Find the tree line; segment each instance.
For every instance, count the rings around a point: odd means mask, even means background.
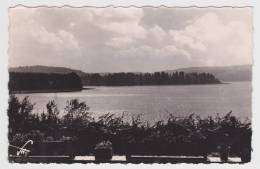
[[[187,73],[181,72],[175,71],[177,72],[169,73],[164,72],[146,73],[123,73],[125,72],[117,73],[99,74],[97,73],[89,74],[85,76],[81,79],[85,86],[86,85],[93,86],[123,86],[144,85],[172,85],[193,84],[214,84],[221,83],[214,75],[207,73]]]
[[[214,75],[207,73],[186,73],[177,71],[172,73],[159,72],[151,73],[123,73],[125,72],[117,73],[109,73],[105,74],[93,73],[85,75],[80,77],[75,73],[73,72],[65,74],[57,73],[35,73],[9,72],[9,82],[8,86],[10,92],[29,91],[64,91],[81,90],[83,85],[90,86],[127,86],[150,85],[163,85],[204,84],[215,84],[222,83]]]

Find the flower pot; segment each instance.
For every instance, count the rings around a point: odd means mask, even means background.
[[[95,160],[98,161],[108,161],[112,159],[112,150],[110,149],[96,149],[95,152]]]
[[[98,161],[102,161],[100,162],[107,161],[108,161],[112,159],[113,152],[112,151],[112,143],[108,141],[104,141],[106,142],[102,142],[96,145],[95,150],[95,160]]]
[[[250,148],[244,148],[243,150],[242,148],[241,155],[241,162],[246,163],[251,161],[251,153]]]
[[[219,147],[219,154],[221,162],[227,162],[228,161],[229,151],[229,146],[223,145]]]

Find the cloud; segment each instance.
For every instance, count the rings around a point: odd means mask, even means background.
[[[144,28],[138,25],[138,22],[113,22],[109,23],[100,25],[101,28],[107,31],[114,33],[131,37],[138,39],[141,38],[141,39],[146,37],[146,32]]]
[[[173,38],[174,42],[178,44],[178,46],[182,47],[183,48],[187,47],[188,48],[195,50],[205,51],[206,50],[204,44],[192,36],[190,36],[186,34],[188,32],[182,31],[171,31],[173,30],[169,31],[169,33]]]
[[[161,42],[162,42],[167,34],[164,29],[163,30],[160,26],[156,25],[154,26],[150,29],[149,30],[149,35],[147,35],[153,37],[156,41]]]
[[[134,42],[134,40],[132,38],[125,36],[121,37],[115,37],[110,40],[110,41],[105,44],[112,47],[126,47]]]
[[[96,24],[105,31],[108,31],[115,34],[119,34],[131,38],[141,39],[146,37],[146,31],[139,23],[141,19],[143,16],[143,10],[138,8],[105,8],[105,9],[98,10],[100,9],[95,10],[95,13],[97,17],[101,18]]]
[[[196,59],[198,55],[205,60],[204,65],[213,66],[219,66],[227,64],[231,65],[234,64],[252,64],[252,24],[247,24],[242,21],[232,21],[225,23],[221,19],[217,14],[212,12],[208,12],[202,16],[192,22],[188,25],[182,30],[170,30],[169,33],[172,37],[174,42],[177,46],[188,50],[193,53],[192,57]],[[227,62],[226,58],[229,58],[229,61]]]
[[[32,30],[30,33],[32,34],[28,34],[28,38],[30,38],[37,39],[37,43],[39,43],[39,46],[45,45],[54,48],[57,52],[61,51],[65,51],[67,50],[74,51],[78,51],[79,49],[78,43],[74,36],[70,33],[66,31],[62,30],[60,30],[56,33],[49,32],[43,27],[39,27],[35,29],[37,30],[38,31]]]
[[[177,64],[188,64],[192,62],[192,60],[190,60],[190,54],[184,50],[176,48],[174,45],[170,45],[159,48],[154,48],[148,45],[142,45],[140,46],[136,46],[123,49],[114,54],[114,58],[116,61],[117,59],[118,63],[122,63],[117,65],[117,71],[144,71],[142,72],[156,71],[168,69],[172,69]],[[151,70],[151,68],[152,67],[155,69]],[[127,67],[124,65],[128,65]]]
[[[47,8],[43,7],[39,8],[21,8],[14,8],[9,11],[10,18],[9,65],[16,66],[40,64],[54,66],[61,66],[81,69],[87,72],[141,71],[149,71],[169,69],[192,66],[219,66],[224,65],[247,64],[252,63],[252,13],[250,8],[241,9],[221,8],[222,9],[210,8],[201,9],[195,8],[187,8],[183,9],[175,8],[117,8],[110,7],[106,8]]]
[[[88,11],[90,11],[99,18],[106,19],[110,19],[114,21],[133,21],[140,20],[143,16],[143,10],[139,8],[132,7],[126,8],[120,8],[109,7],[105,8],[93,8]]]
[[[9,64],[19,66],[20,62],[23,64],[39,64],[48,62],[50,65],[54,61],[62,60],[61,55],[65,59],[71,60],[75,57],[80,57],[81,53],[79,45],[73,34],[61,29],[56,32],[51,32],[41,25],[35,20],[31,17],[34,15],[35,10],[31,10],[19,9],[19,11],[10,12],[10,20],[11,24],[10,29],[10,55]]]

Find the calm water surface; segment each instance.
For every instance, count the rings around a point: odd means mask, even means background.
[[[108,112],[120,115],[124,112],[127,117],[138,114],[142,114],[145,120],[153,121],[166,119],[169,113],[173,113],[177,116],[184,116],[193,113],[203,116],[213,115],[211,116],[218,114],[223,115],[232,110],[234,115],[243,118],[251,118],[251,82],[233,82],[229,84],[213,85],[191,85],[169,86],[138,86],[116,87],[94,87],[90,90],[84,90],[77,92],[45,93],[17,94],[15,95],[22,99],[24,96],[28,96],[33,103],[36,103],[34,111],[40,114],[43,110],[47,111],[45,106],[49,100],[55,100],[62,114],[67,100],[75,98],[86,102],[94,116],[98,116]]]

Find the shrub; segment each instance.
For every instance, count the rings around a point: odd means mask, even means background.
[[[153,124],[150,124],[141,120],[141,115],[133,116],[131,122],[126,121],[124,115],[120,116],[116,116],[113,114],[105,114],[95,119],[92,116],[86,103],[75,99],[68,101],[65,110],[65,116],[59,117],[59,111],[55,102],[51,100],[47,105],[47,113],[43,112],[40,118],[32,112],[34,104],[30,103],[28,96],[21,101],[11,94],[9,101],[8,116],[9,114],[9,142],[24,142],[30,139],[40,142],[50,140],[68,141],[72,142],[71,147],[75,152],[80,154],[93,153],[94,149],[98,147],[100,142],[108,139],[112,143],[114,152],[118,154],[123,154],[133,150],[133,146],[139,147],[134,150],[152,154],[174,153],[174,151],[187,152],[191,149],[198,152],[202,151],[215,152],[217,151],[216,147],[220,145],[227,145],[231,147],[230,154],[237,155],[246,154],[247,158],[250,154],[251,146],[251,137],[252,133],[250,120],[243,121],[236,117],[230,112],[224,116],[209,117],[203,118],[194,114],[184,117],[177,117],[173,114],[169,115],[168,119],[164,121],[158,121]]]

